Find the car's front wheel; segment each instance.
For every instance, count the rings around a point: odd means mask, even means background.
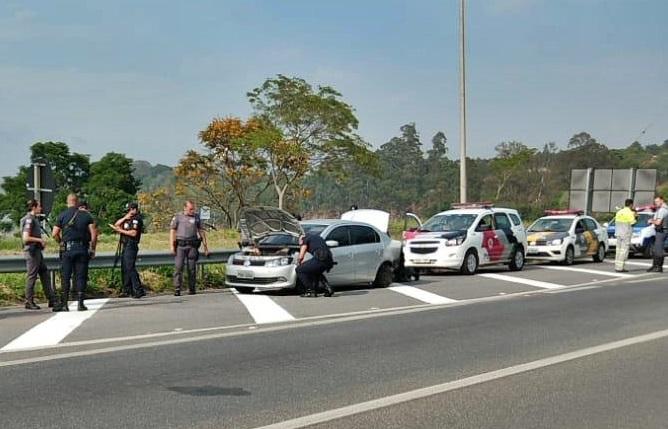
[[[250,294],[253,292],[254,288],[250,287],[235,287],[236,291],[242,294]]]
[[[575,259],[573,246],[569,245],[566,250],[563,262],[563,264],[568,266],[573,264]]]
[[[394,274],[391,264],[387,263],[383,263],[379,268],[375,279],[372,286],[379,288],[383,288],[387,287],[391,284],[393,280]]]
[[[478,268],[478,263],[479,263],[476,251],[473,249],[469,249],[466,254],[460,270],[462,274],[471,275],[475,274]]]
[[[512,271],[521,271],[525,264],[525,258],[524,251],[523,247],[518,245],[515,249],[511,258],[509,265],[509,269]]]
[[[599,246],[596,253],[593,257],[593,261],[596,262],[603,262],[603,259],[604,261],[606,255],[605,246],[604,244],[599,244]]]

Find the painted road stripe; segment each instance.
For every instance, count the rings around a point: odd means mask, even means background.
[[[85,321],[94,315],[108,300],[108,299],[93,299],[84,301],[89,311],[80,312],[76,310],[77,306],[77,302],[69,302],[70,312],[59,312],[45,321],[35,326],[2,348],[0,351],[15,351],[25,349],[55,345],[59,343]]]
[[[493,273],[482,273],[477,276],[509,282],[514,283],[527,285],[545,289],[555,289],[565,287],[564,285],[523,278],[512,276]]]
[[[386,288],[393,291],[415,299],[425,303],[432,304],[444,304],[458,302],[458,300],[453,299],[442,296],[411,286],[403,285],[393,286]]]
[[[235,291],[235,296],[240,300],[257,324],[263,324],[281,322],[294,320],[295,318],[284,309],[276,303],[269,297],[265,295],[253,294],[241,294]]]
[[[592,274],[606,276],[624,278],[633,277],[633,275],[624,273],[610,272],[603,271],[583,268],[572,267],[560,266],[550,266],[547,265],[543,266],[537,266],[542,269],[546,269],[555,270],[575,272]]]
[[[649,268],[649,267],[653,266],[653,264],[649,262],[643,262],[631,261],[627,260],[626,262],[625,260],[625,265],[636,266],[645,267]],[[606,260],[605,262],[612,264],[616,263],[614,262],[616,261],[610,261]],[[668,268],[668,264],[664,264],[662,268]]]
[[[607,343],[545,358],[467,377],[452,381],[400,393],[321,412],[292,419],[260,427],[255,429],[298,429],[325,423],[330,421],[368,412],[469,387],[572,361],[631,346],[657,341],[668,337],[668,329],[647,334]]]

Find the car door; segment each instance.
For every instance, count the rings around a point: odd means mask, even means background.
[[[377,269],[380,264],[380,259],[382,255],[382,243],[380,243],[380,238],[373,228],[366,226],[358,225],[350,226],[351,244],[353,256],[356,266],[356,283],[370,282],[375,279]]]
[[[589,249],[591,255],[595,254],[601,241],[604,241],[605,237],[603,228],[601,228],[597,222],[592,218],[585,218],[584,221],[587,232],[590,237]]]
[[[481,240],[482,244],[482,254],[480,258],[480,263],[494,263],[500,260],[503,248],[494,227],[493,217],[492,214],[487,214],[482,217],[478,223],[476,230],[477,233],[482,234]]]
[[[499,258],[502,260],[510,260],[514,248],[518,245],[518,240],[512,228],[511,222],[506,214],[501,212],[494,213],[494,225],[497,238],[499,242]]]
[[[337,226],[326,233],[325,241],[336,241],[338,246],[331,248],[333,259],[336,264],[326,276],[330,284],[335,285],[347,285],[354,284],[356,279],[356,271],[355,262],[353,256],[350,235],[350,226]]]
[[[575,245],[575,257],[579,257],[584,256],[588,254],[588,244],[586,236],[586,228],[582,220],[577,220],[574,225]]]

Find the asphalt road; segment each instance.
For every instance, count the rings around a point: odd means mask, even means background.
[[[320,318],[306,316],[282,323],[229,325],[227,329],[112,341],[0,354],[0,425],[11,428],[255,428],[449,382],[596,346],[668,329],[668,277],[638,275],[572,288],[536,290],[451,305],[398,305],[386,302],[386,309]],[[359,413],[355,411],[314,426],[320,428],[433,428],[450,427],[473,428],[665,428],[668,417],[668,366],[665,359],[668,337],[654,339],[478,383],[474,385]],[[114,303],[98,311],[100,318],[138,313],[157,307],[177,308],[171,297],[164,301],[145,301],[135,308]],[[222,308],[237,298],[229,294],[213,294],[184,301],[197,321],[197,307],[206,315],[219,300]],[[327,302],[280,295],[269,297],[274,302],[303,303],[305,316],[319,311],[307,306]],[[351,290],[346,299],[371,299],[367,290]],[[490,280],[448,277],[453,286]],[[442,278],[427,279],[421,289],[437,291]],[[97,315],[82,325],[81,330],[96,323]],[[378,291],[378,302],[391,291]],[[0,318],[1,325],[20,316]]]

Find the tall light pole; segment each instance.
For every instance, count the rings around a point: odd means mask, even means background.
[[[467,203],[467,183],[466,160],[466,75],[465,52],[465,0],[460,0],[460,203]]]

